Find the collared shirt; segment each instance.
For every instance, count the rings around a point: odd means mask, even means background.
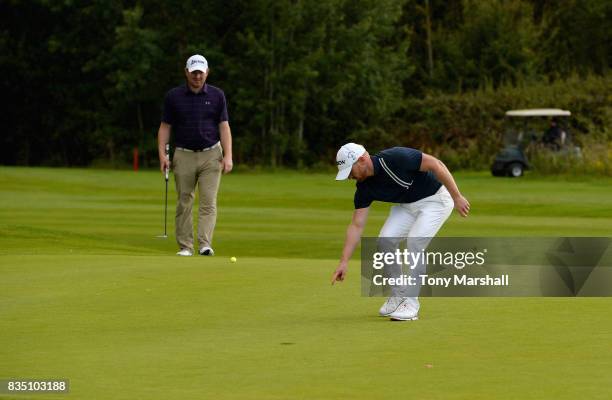
[[[422,162],[422,152],[415,149],[403,147],[395,147],[381,151],[372,157],[374,169],[374,175],[367,178],[361,182],[357,182],[354,203],[355,209],[369,207],[373,201],[381,201],[395,203],[412,203],[434,194],[440,189],[441,185],[432,172],[423,172],[419,170]]]
[[[175,138],[175,146],[193,150],[197,150],[212,146],[220,140],[219,124],[224,121],[228,121],[226,98],[222,90],[214,86],[205,84],[200,92],[194,94],[186,84],[169,90],[165,97],[162,118],[162,122],[171,125]]]

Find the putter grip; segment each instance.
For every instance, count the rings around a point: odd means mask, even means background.
[[[169,151],[170,147],[169,143],[166,143],[165,147],[165,151],[166,159],[169,160]],[[165,169],[165,180],[167,181],[169,178],[169,169],[167,166]]]

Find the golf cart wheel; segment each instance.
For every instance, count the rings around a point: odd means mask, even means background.
[[[507,170],[507,172],[508,176],[513,177],[519,177],[523,175],[524,169],[523,165],[520,163],[516,162],[508,165]]]

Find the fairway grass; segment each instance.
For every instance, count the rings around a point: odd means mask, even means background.
[[[2,399],[379,399],[400,398],[431,399],[609,399],[612,388],[609,377],[612,372],[612,298],[423,298],[419,321],[393,322],[376,316],[383,299],[360,297],[358,260],[355,256],[346,282],[329,285],[352,210],[353,184],[333,182],[333,176],[300,173],[236,174],[222,178],[215,243],[216,257],[175,257],[173,218],[168,218],[169,239],[155,238],[163,232],[163,181],[158,172],[143,172],[1,167],[0,176],[0,378],[70,378],[71,392],[66,395],[0,395]],[[538,179],[495,179],[481,172],[457,175],[458,184],[472,205],[472,215],[466,219],[453,215],[440,234],[447,236],[612,236],[612,179],[573,181]],[[372,210],[365,235],[376,236],[389,208],[379,203]],[[174,214],[174,189],[170,189],[169,216]]]

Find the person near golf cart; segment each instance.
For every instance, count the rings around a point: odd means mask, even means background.
[[[162,119],[158,133],[158,149],[161,169],[163,173],[170,168],[170,161],[165,153],[165,146],[169,142],[171,130],[175,136],[175,150],[172,165],[177,194],[177,201],[175,225],[176,239],[179,249],[178,256],[190,256],[194,254],[192,219],[192,207],[195,196],[196,184],[199,192],[198,250],[200,255],[213,256],[214,252],[212,248],[212,240],[217,214],[216,202],[221,173],[229,173],[233,168],[232,153],[232,140],[225,96],[222,90],[206,83],[209,71],[207,59],[200,55],[193,55],[186,61],[185,74],[187,83],[170,90],[165,96]]]
[[[552,118],[551,120],[549,129],[545,133],[542,138],[542,143],[547,147],[552,150],[557,151],[561,149],[565,144],[566,139],[567,135],[565,131],[559,127],[559,124],[557,118]]]
[[[531,168],[525,149],[531,142],[541,142],[544,146],[556,151],[567,149],[579,155],[581,149],[571,145],[568,135],[559,123],[559,119],[571,116],[571,111],[559,109],[523,109],[521,110],[510,110],[505,113],[507,129],[516,125],[523,125],[517,129],[508,129],[504,138],[504,147],[497,153],[491,166],[491,171],[493,176],[521,177],[524,171]],[[539,140],[533,129],[533,122],[542,117],[555,118],[555,123]]]

